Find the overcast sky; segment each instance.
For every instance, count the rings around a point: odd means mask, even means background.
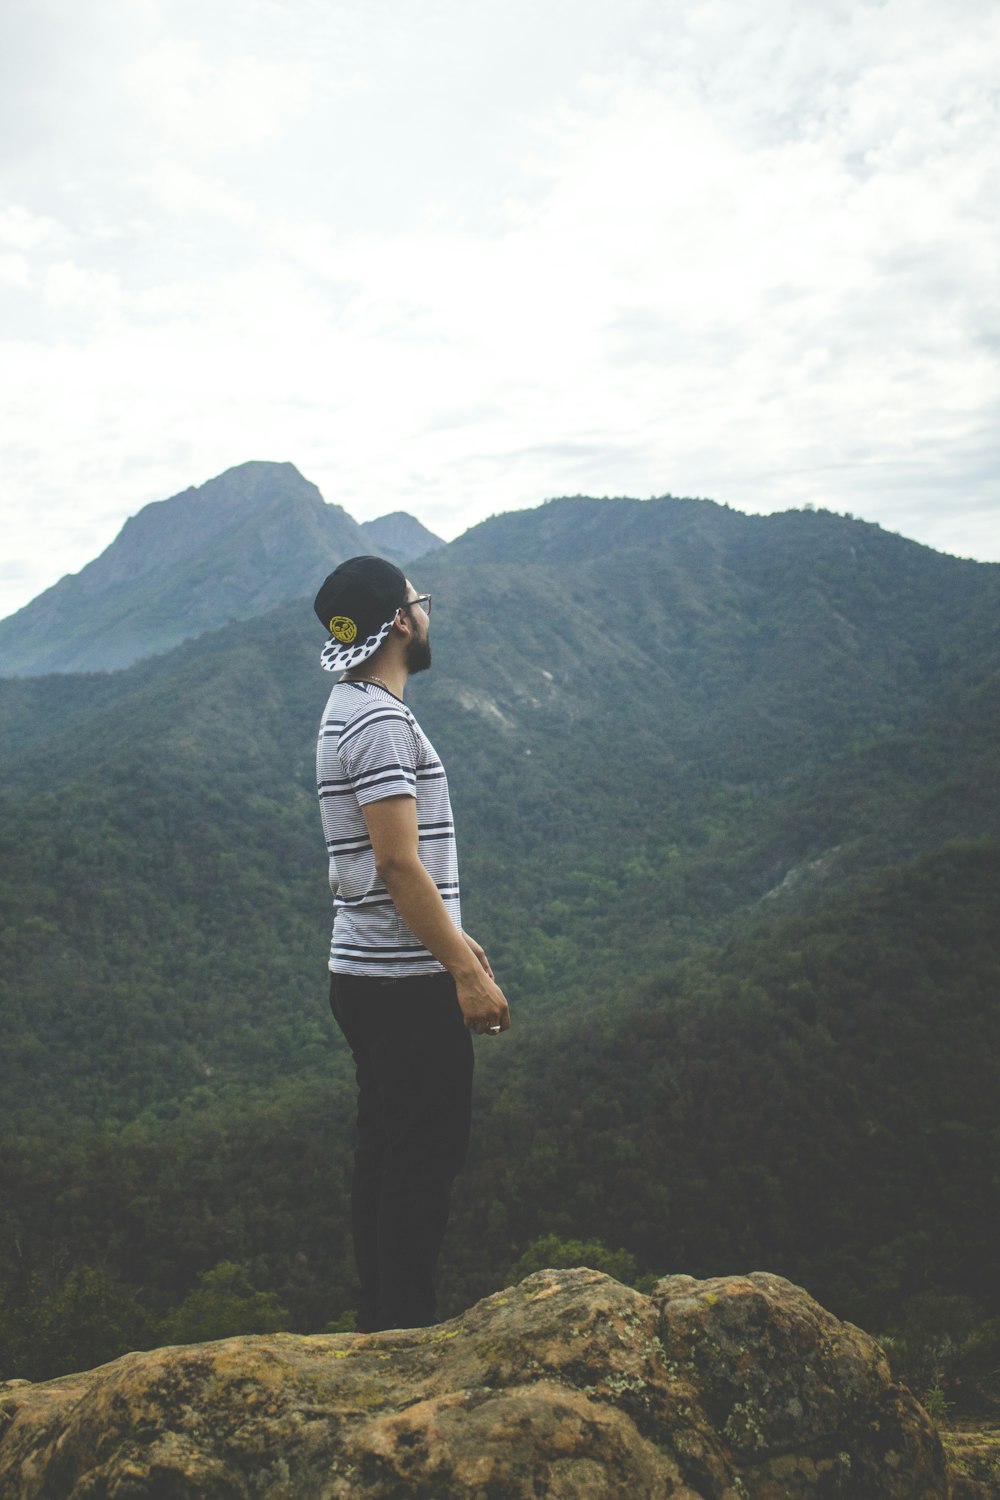
[[[484,516],[564,494],[707,496],[751,512],[811,504],[853,513],[948,552],[1000,560],[1000,212],[1000,7],[992,0],[685,0],[5,0],[0,21],[0,125],[4,193],[0,216],[0,440],[4,541],[0,565],[0,616],[103,550],[130,513],[248,459],[289,460],[359,520],[403,507],[448,539]]]

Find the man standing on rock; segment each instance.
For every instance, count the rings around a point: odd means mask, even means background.
[[[382,558],[358,557],[344,562],[326,579],[315,600],[316,613],[331,635],[321,657],[325,670],[344,673],[331,691],[319,730],[317,778],[335,912],[330,958],[331,1009],[353,1053],[359,1092],[352,1207],[355,1256],[360,1281],[359,1332],[429,1325],[436,1320],[435,1268],[448,1216],[451,1183],[464,1162],[470,1130],[473,1053],[470,1032],[495,1034],[510,1028],[509,1007],[481,946],[462,931],[454,829],[445,770],[403,699],[407,678],[431,665],[430,595],[419,595],[400,570]]]

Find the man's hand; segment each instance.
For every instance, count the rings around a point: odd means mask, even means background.
[[[471,950],[489,978],[493,979],[494,975],[486,954],[481,945],[466,932],[463,929],[462,936],[465,942]]]
[[[501,1032],[509,1029],[511,1022],[508,1002],[495,982],[493,972],[486,954],[481,945],[467,933],[463,931],[461,935],[481,967],[482,973],[478,975],[474,970],[470,976],[456,977],[456,988],[459,1002],[468,1028],[480,1034],[494,1033],[493,1028],[498,1026]],[[488,983],[484,988],[482,982],[484,977]]]
[[[482,969],[474,970],[455,976],[457,998],[464,1017],[467,1028],[478,1034],[495,1033],[494,1028],[504,1031],[510,1028],[510,1012],[506,998],[491,976]]]

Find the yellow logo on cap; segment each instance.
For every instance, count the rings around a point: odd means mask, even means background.
[[[357,636],[357,627],[355,622],[347,616],[333,616],[329,623],[329,629],[332,635],[343,644],[351,644]]]

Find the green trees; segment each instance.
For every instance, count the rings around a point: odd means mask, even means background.
[[[199,1276],[197,1285],[185,1298],[181,1305],[162,1322],[159,1329],[163,1343],[193,1343],[244,1334],[276,1332],[287,1326],[288,1312],[281,1304],[276,1294],[259,1290],[254,1286],[249,1266],[226,1261]]]
[[[813,913],[776,922],[767,907],[739,937],[603,993],[572,987],[520,1021],[510,1047],[479,1048],[476,1125],[469,1164],[457,1183],[441,1276],[443,1317],[542,1264],[587,1264],[639,1286],[672,1271],[702,1276],[768,1268],[805,1285],[835,1312],[897,1339],[898,1359],[920,1380],[948,1391],[983,1353],[982,1329],[999,1316],[1000,1263],[990,1212],[998,1162],[995,1117],[1000,1051],[1000,844],[949,846]],[[324,1329],[354,1306],[348,1206],[353,1092],[346,1049],[334,1042],[326,1073],[301,1071],[252,1088],[202,1086],[126,1125],[8,1135],[0,1152],[0,1375],[40,1378],[163,1339],[196,1340],[257,1328]]]
[[[655,1279],[651,1276],[640,1277],[634,1255],[624,1250],[610,1250],[598,1240],[565,1239],[552,1234],[539,1237],[518,1258],[510,1269],[507,1279],[513,1285],[535,1271],[548,1268],[569,1268],[584,1266],[613,1277],[617,1280],[646,1291]]]
[[[91,1368],[132,1349],[152,1347],[157,1341],[158,1326],[138,1301],[135,1290],[86,1263],[76,1267],[46,1296],[37,1277],[10,1278],[0,1290],[0,1378],[44,1379],[56,1375]]]

